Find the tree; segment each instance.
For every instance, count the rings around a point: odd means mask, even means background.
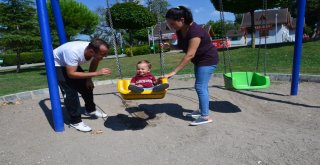
[[[106,13],[106,9],[102,7],[98,7],[96,10],[96,12],[99,17],[99,23],[96,27],[96,29],[94,33],[90,35],[90,37],[91,39],[98,38],[102,39],[108,42],[109,43],[111,43],[111,39],[113,38],[109,37],[113,34],[112,33],[105,18]]]
[[[243,17],[243,14],[234,14],[235,16],[235,22],[234,20],[235,25],[241,25]]]
[[[78,34],[84,34],[88,35],[93,34],[99,22],[99,18],[97,14],[96,14],[92,11],[86,6],[73,0],[60,0],[60,7],[63,19],[67,40],[72,40],[72,37],[76,36]],[[56,29],[56,26],[54,20],[51,4],[48,4],[50,23],[51,30],[52,29]],[[57,33],[52,33],[55,34]]]
[[[113,27],[116,29],[127,29],[129,30],[130,38],[130,45],[132,48],[132,43],[133,39],[132,34],[134,30],[138,30],[144,28],[149,27],[156,24],[156,16],[146,8],[142,6],[135,3],[129,2],[125,2],[127,3],[118,3],[114,5],[110,8],[110,10],[112,17]],[[108,14],[107,16],[107,20],[109,20]]]
[[[170,5],[168,1],[166,0],[147,0],[147,6],[149,10],[156,14],[159,20],[156,20],[160,22],[161,22],[165,20],[165,16],[167,11],[167,9]]]
[[[305,31],[311,33],[312,33],[312,31],[311,29],[315,28],[315,24],[319,24],[320,22],[320,1],[318,0],[307,0],[306,6],[305,17],[305,22],[307,26],[305,27]],[[296,17],[297,15],[297,0],[287,0],[284,2],[284,6],[288,6],[289,11],[293,17]]]
[[[20,57],[21,53],[35,49],[40,47],[40,35],[37,21],[36,16],[36,11],[34,7],[34,2],[31,0],[2,0],[0,4],[0,39],[1,37],[0,43],[6,50],[10,50],[16,53],[17,70],[16,71],[17,73],[20,72]]]
[[[142,28],[144,29],[136,30],[134,32],[134,39],[138,40],[139,41],[144,41],[142,42],[147,41],[148,41],[148,29],[146,28]]]
[[[238,14],[250,12],[251,18],[251,29],[252,45],[253,49],[255,46],[255,41],[253,38],[255,38],[254,34],[255,32],[254,18],[254,14],[255,10],[262,9],[263,9],[263,0],[229,0],[227,1],[223,1],[223,2],[222,7],[223,5],[223,11],[228,12],[230,12]],[[267,3],[267,8],[271,8],[280,7],[284,5],[283,0],[268,0]],[[220,1],[222,1],[223,0],[211,0],[211,1],[214,6],[216,10],[220,11]]]
[[[222,37],[224,33],[223,29],[221,29],[221,21],[217,21],[215,22],[211,20],[206,24],[212,25],[211,26],[211,27],[213,30],[216,38],[220,38]],[[226,22],[225,25],[225,29],[226,31],[231,30],[237,29],[237,27],[233,22],[229,21],[230,22]]]

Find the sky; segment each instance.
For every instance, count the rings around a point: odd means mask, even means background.
[[[213,4],[209,1],[211,0],[168,0],[170,7],[176,7],[180,5],[182,5],[188,7],[192,12],[194,19],[195,22],[199,24],[204,24],[208,22],[210,20],[216,21],[220,20],[220,16],[219,11],[215,10]],[[87,6],[88,6],[88,8],[94,11],[98,6],[107,7],[106,0],[75,0],[78,2],[82,3]],[[228,12],[224,13],[225,19],[226,20],[234,21],[234,15],[231,13],[226,13]],[[109,1],[111,5],[115,3],[117,1],[115,0],[111,0]]]

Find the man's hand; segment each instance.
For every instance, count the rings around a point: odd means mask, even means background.
[[[108,68],[103,68],[98,71],[97,72],[99,76],[102,75],[109,75],[113,72]]]
[[[93,90],[94,86],[94,84],[91,78],[87,79],[86,80],[86,86],[88,89]]]

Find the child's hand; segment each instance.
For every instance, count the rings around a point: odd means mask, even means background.
[[[160,77],[156,80],[156,84],[161,84],[162,82],[162,78],[164,77]]]

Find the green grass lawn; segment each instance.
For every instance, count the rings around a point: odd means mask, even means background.
[[[47,88],[46,73],[45,66],[37,67],[26,69],[22,69],[20,74],[13,71],[0,72],[0,96],[20,92],[44,88]],[[258,53],[258,48],[254,49],[250,48],[238,48],[225,52],[219,51],[220,61],[216,73],[223,73],[224,70],[223,53],[227,62],[230,55],[232,71],[255,71]],[[273,46],[267,49],[267,73],[284,73],[291,74],[294,48],[294,44],[290,44],[290,45],[278,47]],[[320,41],[315,41],[313,42],[308,42],[303,44],[301,64],[300,72],[304,74],[320,74]],[[135,66],[136,62],[142,59],[148,60],[153,64],[152,71],[156,76],[160,76],[160,69],[159,54],[151,54],[149,55],[145,55],[130,57],[120,58],[123,77],[128,78],[135,74]],[[115,59],[108,59],[101,61],[99,68],[106,67],[112,69],[113,73],[109,76],[102,76],[94,78],[94,80],[100,80],[115,79],[119,78],[119,75]],[[180,53],[165,53],[164,59],[165,61],[165,72],[170,72],[180,61],[184,54]],[[177,74],[193,74],[193,65],[189,64],[186,68]],[[259,72],[263,72],[263,67],[264,49],[260,49],[260,55]],[[87,70],[88,65],[82,66]],[[228,64],[226,69],[229,70]]]

